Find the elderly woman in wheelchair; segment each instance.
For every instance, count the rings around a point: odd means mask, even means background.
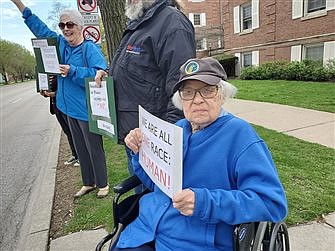
[[[237,89],[226,81],[226,74],[220,63],[211,57],[202,59],[190,59],[180,67],[180,78],[174,88],[173,104],[184,112],[185,118],[175,123],[183,129],[183,190],[175,195],[171,199],[166,195],[152,182],[139,163],[138,151],[141,146],[142,135],[139,128],[132,130],[125,139],[125,143],[133,152],[133,164],[135,173],[141,181],[150,191],[141,198],[139,204],[139,215],[121,233],[114,250],[203,251],[233,250],[233,233],[236,225],[243,223],[267,221],[272,222],[281,222],[287,215],[287,203],[284,190],[277,173],[276,168],[269,151],[265,143],[248,123],[224,110],[223,105],[226,99],[234,96]]]

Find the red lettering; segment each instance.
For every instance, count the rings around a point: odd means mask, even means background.
[[[143,163],[144,161],[145,167],[157,180],[160,183],[165,187],[169,189],[171,188],[170,179],[170,175],[169,175],[162,169],[152,161],[148,155],[144,152],[143,151],[142,158]]]

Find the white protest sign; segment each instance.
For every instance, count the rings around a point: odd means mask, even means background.
[[[34,48],[36,48],[47,47],[48,45],[47,39],[34,39],[33,41],[32,39],[32,44]]]
[[[39,90],[47,90],[49,89],[48,80],[48,75],[44,73],[38,73],[38,80]]]
[[[93,82],[89,82],[90,104],[92,113],[92,115],[102,116],[103,117],[110,118],[109,113],[108,97],[107,92],[106,81],[102,81],[101,83],[101,87],[98,87],[94,81]]]
[[[143,134],[143,138],[142,145],[139,152],[139,162],[152,181],[165,193],[171,198],[177,192],[182,191],[182,128],[162,120],[150,114],[139,105],[139,127]]]
[[[60,73],[58,58],[57,53],[56,46],[46,46],[44,47],[40,47],[41,54],[45,72],[52,73]]]
[[[98,128],[106,131],[114,135],[115,135],[115,132],[114,125],[108,122],[101,120],[97,120],[97,126]]]

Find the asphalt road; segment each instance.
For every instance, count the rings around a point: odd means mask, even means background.
[[[5,86],[0,86],[0,132],[1,136],[0,149],[1,156],[0,161],[0,207],[1,211],[0,218],[0,250],[24,250],[24,242],[27,236],[33,213],[38,215],[38,211],[33,211],[36,194],[43,192],[39,188],[40,183],[39,175],[43,167],[46,165],[53,133],[59,125],[55,117],[50,115],[49,110],[49,102],[48,98],[44,98],[37,93],[35,89],[35,81]]]

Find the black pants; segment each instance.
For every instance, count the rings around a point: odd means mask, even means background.
[[[81,170],[82,181],[84,186],[91,186],[95,184],[98,188],[102,188],[108,185],[107,178],[107,172],[105,155],[103,145],[103,140],[101,135],[95,134],[90,132],[88,122],[75,119],[68,116],[67,117],[74,144],[79,159]]]
[[[55,112],[55,115],[62,129],[67,137],[69,144],[71,149],[72,155],[73,156],[77,159],[78,158],[74,145],[70,129],[68,125],[67,118],[67,116],[60,111],[58,110],[59,111]]]

